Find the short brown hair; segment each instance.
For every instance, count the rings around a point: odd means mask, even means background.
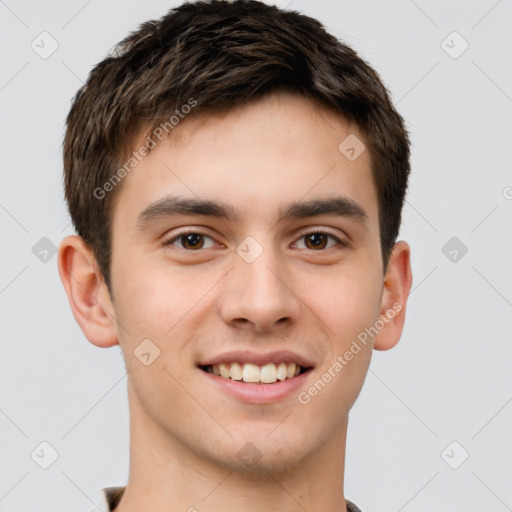
[[[385,269],[399,231],[410,169],[409,158],[409,138],[402,118],[395,109],[379,76],[354,50],[328,33],[319,21],[294,11],[287,11],[255,0],[211,0],[184,4],[170,11],[161,19],[146,22],[117,45],[107,57],[93,68],[84,86],[77,92],[68,116],[63,150],[65,195],[76,231],[92,249],[106,283],[110,288],[111,226],[114,200],[121,186],[111,180],[124,174],[121,167],[132,150],[135,137],[152,133],[184,105],[196,102],[190,116],[217,111],[226,111],[278,90],[298,93],[355,122],[363,135],[370,154],[372,173],[378,196],[381,250]],[[109,193],[97,193],[109,184]]]

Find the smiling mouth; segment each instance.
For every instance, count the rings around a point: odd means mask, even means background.
[[[298,375],[309,371],[312,369],[300,365],[296,363],[271,363],[263,365],[258,365],[250,363],[244,363],[233,362],[229,363],[221,363],[213,365],[206,365],[200,366],[201,370],[223,378],[247,383],[260,384],[272,384],[281,381],[292,379]]]

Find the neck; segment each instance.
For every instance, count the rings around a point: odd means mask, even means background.
[[[325,512],[346,512],[343,488],[347,422],[313,454],[291,468],[281,472],[261,471],[239,472],[203,457],[180,442],[153,422],[135,399],[128,385],[130,402],[130,466],[129,477],[125,492],[115,512],[137,512],[141,510],[151,510],[155,512],[168,512],[179,511],[196,512],[204,510],[211,512],[226,512],[240,510],[247,512],[258,512],[265,509],[283,512],[297,512],[321,510]]]

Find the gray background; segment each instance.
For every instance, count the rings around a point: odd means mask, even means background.
[[[414,280],[404,335],[397,347],[387,352],[375,352],[365,386],[351,414],[346,469],[346,496],[366,511],[512,511],[512,337],[509,331],[512,309],[512,187],[511,156],[512,72],[510,62],[512,46],[512,1],[320,1],[288,0],[277,3],[315,16],[375,67],[388,87],[411,133],[413,174],[400,237],[411,243]],[[1,76],[0,217],[2,237],[0,288],[1,339],[0,384],[0,511],[88,511],[102,487],[125,484],[128,472],[128,420],[125,371],[118,347],[101,350],[88,343],[74,321],[58,276],[53,246],[72,231],[63,200],[61,150],[64,122],[73,95],[95,65],[119,39],[147,19],[160,17],[178,1],[127,2],[70,0],[45,2],[0,0]],[[44,59],[31,47],[32,41],[40,53],[51,49],[52,40],[39,34],[45,30],[59,43],[56,52]],[[40,467],[51,462],[51,449],[39,443],[46,441],[58,452],[58,458],[47,470]]]

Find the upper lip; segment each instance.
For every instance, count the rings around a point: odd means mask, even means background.
[[[288,350],[277,351],[262,353],[258,353],[247,351],[232,351],[223,353],[204,360],[199,363],[198,366],[204,366],[215,365],[221,363],[229,363],[233,362],[246,363],[250,363],[258,365],[263,365],[271,363],[278,363],[282,362],[287,363],[296,363],[304,367],[309,368],[313,366],[313,363],[305,357]]]

